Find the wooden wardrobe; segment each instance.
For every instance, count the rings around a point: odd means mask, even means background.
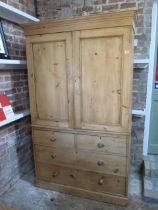
[[[30,102],[32,125],[36,181],[37,186],[107,202],[126,205],[128,201],[128,185],[130,150],[131,116],[132,58],[133,44],[133,21],[134,11],[125,11],[81,17],[76,17],[65,19],[55,20],[23,25],[26,37],[29,84]]]

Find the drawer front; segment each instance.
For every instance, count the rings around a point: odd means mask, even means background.
[[[61,164],[67,164],[73,166],[76,164],[76,155],[74,150],[72,149],[68,149],[62,150],[64,149],[59,149],[51,147],[47,147],[39,145],[35,145],[34,147],[36,159],[37,160],[43,162],[41,161],[47,162],[52,164],[56,163]]]
[[[36,143],[40,144],[47,145],[55,147],[74,148],[74,134],[69,133],[55,132],[50,130],[50,131],[37,130],[33,130],[33,138],[35,145]]]
[[[87,152],[83,152],[81,151],[77,153],[77,166],[78,166],[84,169],[84,168],[90,170],[104,173],[117,174],[122,175],[126,175],[126,157],[119,156],[113,155],[106,155],[98,153]]]
[[[76,136],[77,142],[77,149],[80,150],[89,150],[98,152],[111,153],[116,154],[120,154],[126,156],[127,154],[126,137],[127,136],[109,136],[111,135],[104,136],[100,136],[82,135],[78,135]]]
[[[37,168],[36,166],[37,172],[36,170],[37,179],[38,179],[59,184],[72,186],[75,187],[94,191],[99,192],[109,193],[121,195],[125,195],[126,191],[126,178],[124,177],[108,175],[98,173],[94,172],[85,171],[54,165],[44,164],[39,162],[36,164]]]
[[[117,156],[111,155],[106,155],[99,153],[84,152],[80,151],[76,154],[74,150],[68,150],[60,149],[38,145],[35,145],[34,150],[35,148],[35,152],[36,160],[43,162],[43,161],[52,164],[68,165],[76,168],[80,168],[105,173],[115,174],[126,175],[126,157]]]

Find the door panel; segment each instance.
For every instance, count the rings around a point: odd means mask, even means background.
[[[131,96],[128,94],[131,90],[131,55],[130,38],[128,29],[99,29],[76,32],[73,33],[73,49],[75,52],[74,62],[75,80],[75,124],[77,128],[91,129],[113,131],[129,131],[129,113]]]
[[[72,127],[72,117],[73,110],[72,103],[72,84],[71,77],[72,79],[71,62],[72,57],[71,50],[72,52],[71,41],[71,33],[64,33],[62,34],[44,35],[40,37],[37,37],[32,40],[33,72],[34,76],[33,86],[35,93],[35,98],[32,98],[36,104],[36,108],[32,111],[36,113],[36,114],[33,120],[34,123],[45,124],[51,124],[56,126],[65,127]]]
[[[81,62],[82,76],[81,90],[82,94],[82,119],[84,123],[103,124],[119,124],[120,118],[120,101],[121,96],[120,93],[121,85],[120,81],[121,69],[121,63],[122,39],[119,37],[106,37],[102,38],[98,38],[84,39],[81,40],[81,56],[82,64]],[[105,66],[108,66],[108,71],[105,70]],[[110,47],[114,44],[115,48]],[[110,105],[113,104],[113,106]]]
[[[39,118],[43,119],[68,121],[68,102],[67,79],[66,65],[65,50],[65,41],[56,41],[58,42],[53,42],[33,44],[34,64],[35,68],[36,88],[37,111]]]

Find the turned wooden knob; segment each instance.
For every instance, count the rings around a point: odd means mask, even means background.
[[[100,160],[97,162],[98,166],[103,166],[104,165],[104,161]]]
[[[53,172],[52,177],[57,177],[58,173],[59,172]]]
[[[100,142],[97,144],[98,148],[103,148],[104,146],[105,145],[101,142]]]
[[[55,153],[51,155],[51,158],[54,159],[56,158],[56,154]]]
[[[117,169],[114,170],[114,173],[118,173],[119,171],[118,167]]]
[[[54,137],[50,138],[51,143],[52,142],[55,142],[56,140],[56,138],[52,138]]]
[[[99,179],[98,183],[99,185],[103,185],[104,181],[104,178],[103,177]]]
[[[70,176],[73,180],[75,178],[73,174],[70,174]]]

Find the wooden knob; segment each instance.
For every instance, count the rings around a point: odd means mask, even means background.
[[[98,166],[103,166],[104,165],[104,161],[100,160],[97,162]]]
[[[100,142],[97,144],[98,148],[103,148],[104,146],[105,145],[101,142]]]
[[[54,137],[50,138],[51,143],[52,142],[55,142],[56,140],[56,138],[52,138]]]
[[[75,178],[73,174],[70,174],[70,176],[73,180]]]
[[[99,179],[98,183],[99,185],[103,185],[104,181],[104,178],[103,177]]]
[[[114,173],[118,173],[119,171],[118,167],[117,169],[114,170]]]
[[[53,172],[52,177],[57,177],[58,173],[59,172]]]
[[[51,155],[51,158],[54,159],[56,158],[56,154],[55,153]]]

